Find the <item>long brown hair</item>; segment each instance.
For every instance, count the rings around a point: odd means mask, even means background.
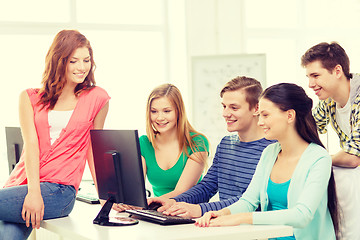
[[[198,151],[199,147],[199,142],[194,142],[193,138],[199,135],[206,137],[202,134],[196,131],[189,122],[187,118],[185,110],[185,106],[180,92],[178,88],[171,84],[163,84],[153,89],[149,96],[147,101],[146,114],[146,130],[147,136],[155,149],[156,147],[155,138],[158,133],[152,124],[150,115],[151,113],[151,104],[153,100],[163,97],[167,97],[174,107],[176,112],[177,118],[177,123],[176,125],[177,129],[177,133],[179,144],[187,156],[189,155],[187,148],[188,146],[194,152]],[[202,147],[206,150],[205,144]],[[191,135],[190,136],[190,132],[195,134]],[[203,160],[206,161],[206,159]]]
[[[52,44],[49,49],[45,61],[45,69],[43,74],[42,85],[43,85],[39,92],[41,97],[38,103],[49,109],[53,109],[66,83],[65,75],[69,58],[77,48],[87,47],[89,51],[91,66],[90,70],[83,83],[80,83],[75,87],[74,94],[78,96],[82,91],[92,89],[95,85],[94,75],[95,65],[93,57],[93,51],[89,41],[88,41],[86,37],[76,30],[61,30],[55,37]]]

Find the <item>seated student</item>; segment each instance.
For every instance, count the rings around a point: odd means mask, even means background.
[[[146,129],[147,135],[140,136],[140,145],[144,171],[153,187],[153,192],[155,196],[174,197],[184,192],[196,184],[200,179],[206,164],[209,148],[209,144],[207,138],[203,135],[197,132],[190,124],[187,118],[183,101],[179,89],[175,86],[171,84],[164,84],[155,88],[150,94],[148,98],[146,110]]]
[[[213,212],[208,212],[201,218],[197,220],[196,225],[202,227],[247,224],[279,224],[294,226],[294,236],[280,239],[335,239],[338,231],[338,219],[337,202],[334,179],[332,174],[331,157],[321,144],[316,128],[316,124],[311,112],[312,106],[312,101],[301,87],[288,83],[281,83],[270,87],[263,92],[259,102],[259,109],[260,115],[259,124],[264,130],[267,139],[275,139],[279,141],[270,145],[264,150],[252,180],[247,190],[239,200],[228,208]],[[262,212],[254,212],[260,204]]]
[[[177,215],[189,217],[200,217],[206,212],[212,210],[218,210],[228,206],[237,201],[245,191],[254,173],[262,152],[264,148],[274,141],[265,140],[263,130],[257,125],[258,119],[258,99],[262,91],[261,83],[254,79],[243,76],[237,77],[226,83],[220,93],[222,98],[223,116],[226,122],[228,131],[237,133],[233,135],[225,136],[217,147],[213,163],[202,181],[186,192],[171,199],[159,198],[153,198],[149,199],[149,203],[155,201],[163,204],[158,210],[170,215]],[[219,201],[207,202],[219,191]]]
[[[74,30],[63,30],[56,35],[46,57],[46,62],[41,89],[27,89],[21,93],[19,103],[19,114],[21,130],[24,143],[23,151],[19,162],[12,172],[3,189],[0,190],[0,239],[12,240],[27,239],[33,228],[39,228],[41,220],[67,216],[72,211],[87,158],[92,175],[94,172],[93,161],[90,144],[90,129],[102,129],[108,111],[109,97],[105,90],[95,86],[93,52],[89,42],[84,35]]]

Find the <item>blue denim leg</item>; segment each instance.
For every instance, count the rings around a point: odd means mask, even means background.
[[[32,231],[32,227],[26,227],[26,225],[22,223],[5,222],[0,220],[0,240],[12,240],[19,239],[19,240],[28,238]]]
[[[0,190],[0,240],[4,239],[8,240],[15,239],[26,239],[30,234],[32,230],[32,227],[27,228],[24,221],[21,216],[21,213],[24,200],[27,193],[27,185],[21,185],[23,186],[18,186],[6,188]],[[75,201],[76,190],[72,186],[57,184],[56,183],[42,182],[40,185],[42,195],[44,203],[44,219],[49,219],[67,216],[73,208]],[[6,233],[6,239],[4,237]]]

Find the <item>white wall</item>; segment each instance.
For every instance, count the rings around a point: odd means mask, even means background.
[[[242,53],[243,51],[243,35],[242,31],[243,23],[243,1],[239,0],[194,0],[196,1],[186,0],[186,7],[187,34],[188,38],[188,51],[189,57],[193,56]]]

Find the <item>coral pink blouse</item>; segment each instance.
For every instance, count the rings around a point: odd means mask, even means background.
[[[94,87],[92,90],[82,92],[71,117],[67,125],[62,131],[58,139],[51,145],[48,118],[48,109],[41,109],[42,106],[37,104],[40,98],[38,94],[39,89],[27,89],[28,94],[34,111],[34,120],[39,143],[40,177],[40,182],[49,182],[67,185],[73,185],[77,191],[81,180],[85,166],[88,149],[90,145],[90,131],[93,127],[93,123],[94,119],[103,106],[108,102],[110,98],[106,91],[99,87]],[[12,172],[4,187],[7,187],[27,184],[27,179],[24,160],[24,151],[18,163]]]

